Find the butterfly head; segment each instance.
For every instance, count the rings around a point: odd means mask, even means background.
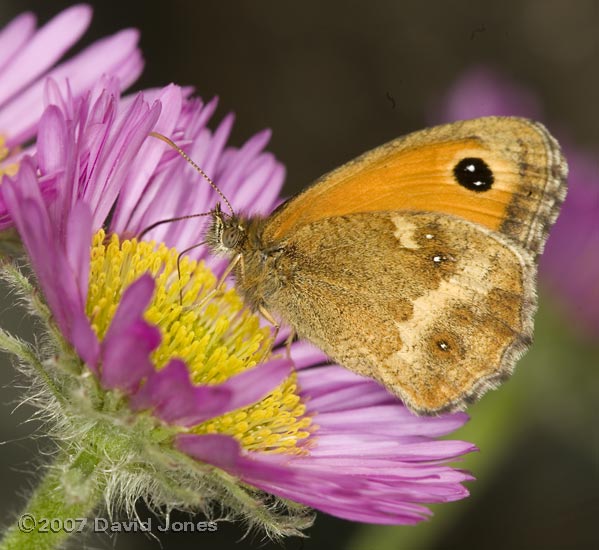
[[[206,241],[215,253],[229,255],[237,253],[241,250],[243,244],[246,239],[246,231],[241,219],[234,215],[227,214],[221,210],[220,203],[217,203],[211,213],[212,221],[211,225],[206,235]]]

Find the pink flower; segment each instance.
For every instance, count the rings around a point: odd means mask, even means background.
[[[449,468],[444,463],[476,449],[468,442],[434,439],[458,429],[468,419],[464,413],[434,417],[416,417],[377,384],[336,365],[325,366],[326,356],[305,343],[292,344],[291,357],[299,371],[297,377],[300,398],[306,403],[306,413],[318,426],[305,445],[307,452],[303,454],[271,454],[245,451],[237,441],[226,435],[178,435],[176,442],[178,448],[200,460],[220,467],[250,484],[263,490],[349,520],[381,524],[416,524],[431,513],[422,504],[454,501],[468,496],[468,492],[460,483],[472,479],[466,472]]]
[[[106,90],[77,99],[57,94],[40,121],[37,159],[25,158],[15,179],[8,179],[0,190],[28,252],[33,267],[62,336],[75,350],[75,361],[93,372],[101,391],[124,397],[111,409],[112,439],[145,442],[138,457],[131,442],[127,475],[151,475],[153,488],[163,479],[170,481],[157,494],[169,494],[174,474],[182,477],[186,490],[176,493],[178,499],[218,498],[238,512],[257,521],[274,534],[295,532],[302,524],[281,522],[255,489],[353,520],[389,524],[416,524],[430,512],[422,504],[463,499],[468,493],[461,483],[472,478],[445,463],[475,449],[467,442],[435,439],[460,427],[468,419],[463,413],[430,418],[415,417],[380,386],[334,365],[325,367],[326,357],[303,342],[292,344],[290,359],[282,347],[269,354],[269,332],[244,306],[234,290],[208,299],[216,279],[199,258],[219,272],[223,264],[209,256],[205,247],[196,247],[177,264],[177,255],[202,241],[201,218],[161,225],[147,234],[153,243],[132,238],[154,222],[173,216],[205,212],[214,207],[217,194],[176,154],[155,138],[146,138],[150,130],[162,132],[178,141],[218,184],[237,210],[267,213],[276,202],[285,171],[271,154],[263,152],[270,133],[257,133],[239,149],[226,146],[233,119],[227,116],[214,132],[205,127],[217,104],[190,100],[178,86],[120,101],[116,84],[109,82]],[[51,205],[44,201],[39,182],[50,180],[58,193]],[[118,460],[104,450],[105,470],[119,476]],[[89,377],[75,376],[78,383],[90,384]],[[160,505],[160,496],[146,497]],[[143,487],[129,480],[127,487]],[[141,495],[125,497],[132,502]]]

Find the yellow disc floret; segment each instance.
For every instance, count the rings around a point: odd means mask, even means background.
[[[310,417],[305,415],[305,405],[297,393],[296,376],[294,372],[283,384],[264,399],[254,405],[221,416],[204,423],[193,429],[194,433],[223,433],[235,437],[246,449],[267,452],[273,452],[300,453],[304,451],[303,447],[298,445],[300,440],[305,440],[311,433],[310,428],[314,428]]]
[[[152,359],[158,370],[174,358],[180,358],[187,364],[194,384],[217,384],[256,365],[268,355],[271,344],[268,327],[261,327],[258,318],[245,308],[241,299],[233,288],[214,295],[216,276],[202,263],[183,257],[177,266],[178,251],[159,244],[132,239],[122,241],[114,234],[108,238],[102,229],[94,236],[91,254],[91,266],[86,311],[95,332],[101,340],[105,335],[125,289],[144,273],[150,273],[155,278],[155,291],[144,318],[159,328],[162,336],[161,345],[152,353]],[[258,403],[212,419],[192,429],[193,433],[222,433],[235,437],[246,449],[267,452],[302,452],[302,443],[309,435],[311,420],[305,413],[305,407],[298,393],[295,373],[274,391]]]
[[[13,177],[17,174],[19,168],[19,164],[15,162],[13,163],[5,163],[5,159],[10,156],[11,152],[5,145],[5,138],[0,134],[0,183],[4,174]]]

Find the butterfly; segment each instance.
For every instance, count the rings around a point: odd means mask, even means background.
[[[538,122],[512,117],[485,117],[430,128],[401,137],[370,151],[327,174],[264,218],[224,212],[217,204],[205,239],[215,252],[229,256],[237,287],[249,306],[274,322],[282,321],[324,351],[334,361],[355,372],[378,381],[415,413],[429,415],[461,409],[510,376],[515,364],[532,342],[538,260],[566,193],[567,166],[556,140]]]

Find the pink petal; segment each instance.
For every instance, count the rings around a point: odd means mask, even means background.
[[[230,469],[235,467],[239,457],[240,451],[240,447],[237,441],[231,437],[225,435],[217,434],[196,435],[190,434],[182,434],[177,436],[176,441],[176,446],[185,453],[205,463],[218,465],[223,468]]]
[[[93,233],[92,221],[92,217],[89,205],[83,202],[79,201],[75,205],[67,221],[66,248],[67,259],[72,271],[75,275],[82,302],[83,303],[87,300],[90,265],[90,254],[91,244],[90,237]]]
[[[160,344],[161,336],[159,329],[143,320],[143,314],[149,303],[154,291],[154,279],[149,275],[144,275],[128,287],[123,294],[114,317],[102,343],[102,363],[101,380],[103,387],[112,389],[118,388],[129,394],[137,389],[143,379],[154,372],[154,366],[150,358],[150,353]]]
[[[325,364],[330,361],[326,355],[318,348],[313,344],[305,340],[299,340],[291,344],[291,354],[296,370],[299,370],[309,366],[315,366]],[[283,349],[285,337],[279,345]],[[320,375],[328,371],[319,370]],[[356,378],[356,382],[364,379],[359,377]],[[308,380],[312,377],[308,376]],[[335,369],[335,374],[338,369]]]
[[[174,359],[161,369],[151,374],[146,382],[130,399],[130,405],[133,410],[152,409],[154,415],[167,422],[186,426],[190,426],[222,413],[232,399],[231,390],[221,385],[207,386],[195,386],[190,379],[189,370],[183,361]]]
[[[141,145],[147,137],[149,132],[154,126],[160,114],[161,105],[157,103],[149,108],[140,95],[139,100],[133,104],[131,108],[116,128],[112,128],[105,149],[105,154],[97,170],[89,180],[85,198],[90,204],[94,205],[94,227],[100,226],[106,218],[116,199],[123,184],[123,179],[131,167],[131,163],[136,156]]]
[[[219,415],[255,403],[267,395],[283,382],[290,372],[291,362],[284,360],[275,360],[253,368],[230,378],[222,384],[212,385],[196,385],[192,383],[187,367],[181,361],[173,361],[159,371],[152,374],[144,385],[131,399],[132,409],[153,409],[155,415],[167,422],[184,426],[192,426]]]
[[[26,157],[22,162],[15,181],[7,178],[0,187],[10,214],[24,243],[45,295],[59,326],[69,341],[73,324],[83,309],[81,295],[70,267],[53,230],[38,184],[33,163]]]
[[[119,389],[127,393],[135,391],[143,379],[153,372],[154,366],[150,358],[151,352],[158,347],[161,338],[160,331],[155,327],[138,318],[130,324],[116,336],[108,339],[108,334],[102,345],[102,358],[101,381],[104,387],[110,389]]]
[[[101,348],[100,343],[83,309],[78,309],[74,311],[71,331],[68,337],[77,353],[83,360],[96,376],[99,376],[98,363],[100,358]]]
[[[248,173],[248,166],[254,159],[264,148],[270,139],[271,131],[266,129],[251,137],[239,150],[231,149],[227,150],[222,156],[220,166],[218,167],[219,177],[219,187],[230,199],[237,208],[241,209],[249,204],[249,197],[247,195],[237,196],[237,192],[240,185]],[[235,161],[231,162],[231,156],[235,156]]]
[[[52,174],[59,170],[64,169],[66,163],[67,153],[67,147],[73,147],[73,140],[69,138],[66,121],[62,111],[54,105],[50,105],[44,112],[39,124],[37,157],[40,170],[44,174]]]
[[[465,414],[446,415],[435,417],[418,417],[414,415],[398,403],[374,406],[359,409],[359,413],[351,415],[346,410],[334,412],[318,412],[318,422],[320,429],[336,433],[345,433],[349,434],[359,432],[384,434],[391,437],[422,436],[435,437],[447,434],[462,426],[467,418]]]
[[[0,31],[0,75],[8,63],[27,41],[34,32],[36,24],[36,18],[34,14],[30,13],[23,13],[16,17]]]
[[[148,137],[141,146],[138,153],[132,163],[127,181],[119,196],[118,206],[114,215],[111,230],[117,232],[124,232],[127,228],[131,229],[130,220],[140,200],[146,193],[146,188],[160,161],[167,147],[165,143],[153,137]],[[179,115],[181,111],[183,98],[181,88],[171,85],[164,89],[158,100],[161,105],[160,115],[152,131],[171,137],[176,126]]]
[[[239,444],[230,437],[219,435],[201,436],[183,433],[177,437],[176,444],[179,449],[203,462],[216,465],[252,485],[274,494],[350,520],[387,524],[409,524],[418,522],[431,513],[417,502],[425,501],[442,502],[462,498],[469,493],[459,483],[469,479],[468,475],[454,472],[445,480],[439,476],[449,469],[445,467],[428,467],[416,477],[410,470],[405,478],[390,469],[382,476],[377,476],[376,463],[372,463],[359,471],[347,473],[345,468],[312,460],[310,456],[294,457],[256,453],[242,453]],[[413,481],[424,476],[427,482]]]
[[[92,13],[90,8],[85,5],[76,5],[61,12],[37,32],[17,54],[13,56],[10,62],[5,68],[5,72],[10,74],[10,78],[4,77],[0,80],[0,104],[5,102],[53,65],[64,54],[67,49],[79,39],[90,23]]]
[[[106,335],[105,342],[109,337],[118,339],[118,335],[130,325],[141,318],[151,299],[154,293],[155,285],[155,281],[151,275],[145,273],[125,290],[119,302],[118,308],[111,323]]]
[[[206,132],[205,134],[208,139],[203,140],[198,138],[194,142],[190,151],[191,155],[207,174],[211,174],[216,177],[217,164],[225,148],[231,133],[235,118],[233,114],[231,112],[222,119],[214,133]],[[202,109],[201,114],[202,127],[207,123],[213,111],[217,104],[216,97]],[[206,203],[206,209],[213,207],[213,202],[210,204]],[[206,186],[208,191],[212,191],[210,187]]]
[[[285,168],[276,160],[273,154],[263,153],[251,161],[247,168],[247,175],[236,188],[235,195],[235,206],[246,215],[269,214],[273,207],[274,203],[280,194],[285,176]]]
[[[127,61],[135,50],[138,39],[138,32],[134,30],[124,30],[112,36],[96,42],[75,57],[57,67],[47,75],[56,81],[62,93],[66,95],[67,79],[71,88],[73,96],[77,97],[92,87],[102,74],[114,74],[121,67],[122,63]],[[0,127],[9,133],[7,141],[7,145],[11,146],[16,145],[34,135],[37,122],[41,116],[43,109],[42,101],[45,84],[45,80],[39,80],[15,98],[0,111]],[[133,75],[138,73],[140,63],[136,61],[127,66],[127,71],[133,74],[118,75],[122,80],[130,80]]]

